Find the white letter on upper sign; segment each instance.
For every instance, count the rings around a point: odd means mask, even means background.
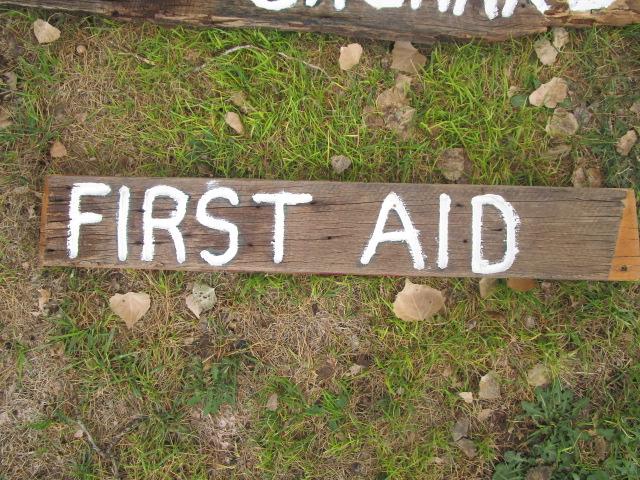
[[[146,190],[143,203],[143,245],[141,257],[141,261],[153,261],[155,250],[154,230],[159,229],[166,230],[170,235],[174,243],[176,251],[176,258],[179,263],[183,263],[186,257],[184,241],[181,233],[177,227],[183,219],[186,213],[186,208],[188,200],[188,195],[174,187],[163,185],[157,185]],[[176,209],[170,212],[169,218],[153,218],[153,204],[156,198],[161,196],[170,197],[176,204]]]
[[[516,235],[518,226],[520,223],[519,217],[512,205],[499,195],[491,194],[486,194],[473,197],[471,201],[472,207],[472,269],[473,273],[488,274],[498,273],[508,270],[514,262],[518,251]],[[499,210],[506,226],[506,250],[503,259],[499,262],[492,264],[483,257],[482,232],[482,221],[483,209],[485,205],[490,205]]]
[[[368,265],[377,249],[378,244],[385,242],[406,242],[408,246],[413,263],[413,267],[418,270],[425,269],[424,257],[418,237],[420,232],[414,227],[409,215],[400,197],[396,193],[392,192],[387,195],[381,206],[373,233],[361,257],[360,262],[364,265]],[[383,232],[391,209],[395,211],[400,219],[404,230],[388,232]]]
[[[297,3],[297,0],[251,0],[258,7],[274,11],[277,11],[292,7]]]
[[[210,201],[219,198],[223,198],[229,201],[232,205],[237,206],[239,202],[238,196],[235,191],[230,188],[224,187],[217,187],[209,190],[202,196],[198,202],[196,214],[196,218],[198,222],[212,229],[223,231],[229,233],[229,246],[224,253],[217,255],[213,254],[206,250],[200,252],[201,257],[209,264],[213,266],[221,266],[226,264],[232,260],[236,255],[238,251],[238,229],[236,225],[226,220],[210,216],[207,212],[207,207]]]
[[[70,259],[76,258],[78,254],[79,232],[81,225],[100,223],[104,217],[100,214],[91,212],[80,212],[80,203],[81,197],[86,195],[99,196],[106,196],[111,192],[111,188],[107,184],[101,183],[85,182],[87,183],[75,183],[70,193],[69,210],[69,219],[67,245],[68,255]]]
[[[252,195],[253,201],[259,204],[261,203],[274,204],[274,237],[273,241],[274,251],[274,263],[281,263],[283,259],[284,249],[285,223],[285,205],[294,205],[310,203],[314,198],[309,194],[296,194],[283,191],[275,194],[269,194],[261,193]]]

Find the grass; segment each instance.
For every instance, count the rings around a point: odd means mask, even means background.
[[[436,160],[444,148],[464,147],[473,163],[473,183],[568,186],[576,164],[601,167],[607,186],[639,187],[638,147],[625,158],[615,152],[616,139],[640,121],[628,108],[639,99],[640,27],[574,31],[556,66],[542,67],[533,54],[533,38],[494,44],[442,44],[420,47],[429,60],[410,88],[410,105],[417,109],[415,134],[403,141],[390,131],[368,128],[361,117],[380,92],[394,84],[386,41],[364,41],[363,62],[347,74],[338,70],[337,55],[346,38],[259,30],[197,30],[117,23],[100,18],[0,9],[0,47],[17,38],[20,53],[1,48],[0,73],[15,71],[19,89],[1,104],[12,111],[13,126],[0,130],[0,386],[0,478],[111,478],[115,461],[119,475],[134,479],[197,478],[348,478],[389,479],[489,478],[517,452],[530,468],[539,458],[527,441],[537,430],[520,405],[542,398],[526,382],[526,371],[540,362],[548,368],[553,384],[547,396],[569,391],[589,400],[587,408],[563,414],[557,419],[580,430],[582,440],[572,443],[571,460],[585,477],[604,470],[611,478],[635,478],[626,466],[637,464],[639,373],[639,284],[571,282],[545,282],[535,291],[520,294],[501,286],[493,296],[482,300],[472,279],[425,279],[447,295],[447,311],[430,323],[407,323],[394,318],[390,306],[403,281],[379,278],[38,269],[36,255],[38,193],[45,174],[201,176],[358,181],[443,182]],[[568,141],[572,153],[561,158],[547,153],[556,144],[543,132],[550,111],[518,104],[509,95],[525,95],[554,76],[567,78],[572,91],[565,108],[589,106],[594,120]],[[143,290],[152,296],[152,309],[130,332],[107,307],[110,295]],[[196,281],[215,286],[219,304],[199,321],[187,310],[183,299]],[[465,404],[456,393],[477,390],[480,377],[493,369],[501,380],[502,399]],[[224,113],[239,110],[229,100],[235,91],[245,92],[252,110],[242,116],[248,135],[235,137],[224,123]],[[470,460],[451,442],[451,427],[461,417],[469,418],[478,455]],[[28,29],[41,14],[64,32],[59,42],[39,47]],[[347,154],[353,165],[341,176],[332,171],[330,158]],[[53,160],[46,152],[56,138],[70,150],[67,157]],[[53,296],[43,312],[37,312],[38,287],[50,290]],[[102,454],[93,449],[76,422],[86,425]],[[272,393],[278,394],[278,408],[272,412],[264,406]],[[477,420],[481,409],[493,409],[490,421]],[[74,53],[78,43],[88,46],[85,56]],[[238,44],[255,47],[224,54]]]

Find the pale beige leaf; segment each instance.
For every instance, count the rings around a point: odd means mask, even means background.
[[[477,450],[474,443],[470,439],[462,438],[455,443],[469,459],[473,459],[477,454]]]
[[[425,65],[426,61],[426,57],[419,52],[410,42],[404,41],[396,41],[392,53],[392,61],[391,68],[400,71],[411,74],[415,74],[418,73],[419,69]]]
[[[202,313],[210,310],[216,304],[217,300],[215,289],[204,284],[196,283],[192,288],[192,293],[186,297],[186,304],[189,310],[199,319]]]
[[[530,94],[529,99],[529,103],[534,106],[541,106],[543,105],[548,108],[554,108],[561,102],[565,100],[568,94],[568,85],[566,81],[559,77],[553,77],[548,83],[543,84]]]
[[[525,278],[508,278],[507,281],[507,285],[510,289],[521,292],[525,292],[529,291],[538,287],[538,283],[535,279]]]
[[[556,108],[552,116],[549,120],[545,129],[548,134],[552,137],[559,138],[571,136],[575,134],[578,131],[579,127],[577,120],[573,114],[563,108]]]
[[[233,112],[227,112],[225,116],[225,121],[227,125],[231,128],[238,134],[243,135],[245,132],[244,126],[240,117],[237,113]]]
[[[572,183],[575,188],[597,188],[602,187],[604,180],[601,170],[597,167],[590,167],[578,166],[572,174]]]
[[[500,386],[498,382],[497,375],[493,372],[488,372],[487,374],[481,377],[479,384],[479,393],[478,395],[481,400],[495,400],[501,398]]]
[[[49,152],[51,157],[56,159],[65,157],[68,153],[66,147],[60,141],[56,140],[52,144]]]
[[[493,409],[483,409],[478,413],[477,417],[478,421],[482,422],[486,422],[491,417],[493,413]]]
[[[489,297],[497,288],[498,284],[498,279],[494,277],[483,277],[479,282],[479,289],[480,297],[484,299]]]
[[[554,472],[554,468],[550,466],[544,465],[540,465],[531,468],[528,470],[526,475],[525,480],[550,480]]]
[[[233,104],[239,108],[242,112],[246,114],[254,110],[250,105],[247,98],[245,93],[241,91],[236,91],[231,95],[230,99]]]
[[[565,28],[561,27],[555,27],[552,29],[553,41],[553,45],[555,49],[560,50],[568,43],[569,39],[569,33]]]
[[[552,65],[556,60],[558,52],[550,42],[547,38],[541,38],[534,43],[534,48],[537,56],[540,61],[543,65]]]
[[[448,180],[455,182],[467,177],[470,173],[472,166],[471,162],[464,148],[448,148],[443,151],[438,158],[437,164],[444,177]]]
[[[451,432],[454,443],[465,437],[467,437],[470,426],[470,421],[466,418],[460,418],[454,425]]]
[[[473,397],[473,393],[471,392],[458,392],[458,396],[463,399],[464,402],[469,404],[473,403],[474,398]]]
[[[528,384],[534,387],[542,387],[548,385],[549,381],[548,372],[547,368],[542,364],[538,364],[533,367],[527,372],[527,380]]]
[[[87,49],[87,47],[86,46],[82,44],[78,44],[76,47],[76,53],[79,55],[83,55],[86,53]]]
[[[347,156],[341,155],[334,155],[331,159],[332,168],[336,174],[341,174],[349,168],[352,162]]]
[[[53,42],[59,39],[61,31],[47,22],[41,19],[37,19],[32,26],[34,34],[39,44],[45,44]]]
[[[149,294],[138,292],[129,292],[123,295],[121,294],[116,294],[110,298],[109,305],[113,312],[117,315],[125,322],[126,326],[130,329],[146,314],[150,307],[151,302]]]
[[[631,150],[638,140],[638,136],[635,130],[631,129],[624,134],[618,141],[616,145],[616,150],[620,155],[624,156],[628,156]]]
[[[51,297],[51,292],[47,289],[38,289],[39,296],[38,299],[38,309],[40,313],[43,313],[45,308]]]
[[[398,318],[407,321],[419,321],[428,319],[438,313],[444,306],[444,297],[440,291],[424,285],[414,284],[407,279],[403,290],[397,295],[393,305],[394,313]]]
[[[267,403],[266,401],[265,407],[267,410],[275,412],[278,408],[279,403],[278,400],[278,394],[276,393],[272,393],[268,398]]]
[[[345,71],[349,70],[359,63],[363,52],[362,46],[358,43],[353,43],[341,48],[340,49],[339,63],[340,69]]]
[[[362,370],[365,368],[361,365],[357,364],[354,364],[350,367],[349,372],[350,376],[355,376],[362,372]]]

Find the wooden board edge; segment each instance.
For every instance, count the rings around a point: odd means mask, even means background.
[[[49,184],[50,176],[45,176],[42,197],[41,212],[39,234],[39,260],[41,266],[46,266],[45,258],[46,240],[46,228],[48,216],[49,194]]]
[[[623,201],[624,206],[620,222],[615,250],[612,258],[610,271],[608,279],[612,281],[629,281],[640,280],[640,241],[638,229],[638,222],[636,210],[636,199],[634,189],[628,189],[626,197]]]

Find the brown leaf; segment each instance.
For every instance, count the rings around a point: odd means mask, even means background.
[[[331,159],[332,169],[333,167],[334,172],[338,174],[342,174],[346,170],[349,168],[352,162],[349,158],[343,155],[334,155]]]
[[[560,50],[568,43],[569,39],[569,33],[565,28],[561,27],[555,27],[552,29],[553,41],[553,45],[555,49]]]
[[[49,151],[51,158],[52,158],[56,159],[65,157],[68,153],[66,147],[60,141],[56,140],[52,144]]]
[[[520,292],[525,292],[529,291],[538,287],[538,283],[535,279],[525,278],[508,278],[507,281],[507,286],[511,289]]]
[[[484,299],[488,297],[497,289],[498,283],[498,279],[494,277],[483,277],[479,282],[479,289],[480,297]]]
[[[426,62],[426,57],[419,52],[410,42],[404,41],[396,41],[392,53],[392,61],[391,68],[400,71],[411,74],[417,74],[420,68],[424,66]]]
[[[38,289],[39,296],[38,299],[38,310],[40,314],[44,313],[45,308],[49,301],[51,297],[51,292],[47,289]]]
[[[117,315],[125,322],[126,326],[130,329],[146,314],[150,307],[150,297],[147,293],[133,292],[129,292],[123,295],[121,294],[116,294],[110,298],[109,305],[113,312]]]
[[[7,128],[13,124],[12,120],[11,119],[11,112],[8,110],[4,108],[0,107],[0,130],[6,128]]]
[[[245,93],[240,91],[236,91],[231,95],[230,100],[234,105],[240,109],[242,113],[247,114],[254,110],[250,105],[247,98]]]
[[[471,392],[458,392],[458,396],[463,399],[464,402],[469,404],[473,403],[473,393]]]
[[[600,188],[603,184],[603,176],[601,170],[597,167],[590,167],[578,166],[572,174],[572,183],[574,187],[581,188]]]
[[[474,443],[468,439],[464,438],[455,442],[456,444],[469,459],[474,459],[477,454],[477,450]]]
[[[528,470],[525,480],[550,480],[554,471],[553,467],[547,466],[537,466]]]
[[[579,125],[574,115],[563,108],[556,108],[545,129],[548,134],[552,137],[565,137],[574,135],[578,131]]]
[[[215,289],[204,284],[196,283],[192,288],[192,293],[186,297],[186,304],[189,310],[199,319],[201,314],[211,309],[216,304],[217,300]]]
[[[542,38],[534,42],[534,48],[537,56],[540,61],[543,65],[551,65],[555,62],[557,58],[558,52],[550,42],[547,38]]]
[[[479,384],[479,393],[478,395],[481,400],[493,400],[501,398],[500,386],[497,379],[497,375],[493,372],[488,372],[487,374],[481,377]]]
[[[447,180],[455,182],[463,178],[467,178],[471,170],[472,166],[471,162],[468,157],[464,148],[448,148],[442,152],[438,159],[438,165],[443,175]]]
[[[340,48],[339,64],[341,70],[345,71],[349,70],[359,63],[363,52],[362,46],[358,43],[353,43],[346,46]]]
[[[87,50],[87,48],[86,46],[82,44],[78,44],[76,47],[76,52],[78,55],[82,55],[86,54]]]
[[[618,141],[616,145],[616,150],[620,155],[624,156],[628,156],[631,150],[636,143],[638,139],[638,135],[636,134],[635,130],[631,129],[624,134]]]
[[[267,403],[266,401],[265,407],[267,410],[275,412],[278,408],[278,394],[276,393],[272,393],[268,398]]]
[[[451,432],[454,443],[465,437],[467,437],[469,428],[470,428],[470,423],[469,419],[465,418],[460,418],[454,425]]]
[[[549,383],[548,372],[547,368],[542,364],[538,364],[533,367],[527,372],[527,381],[530,386],[537,387],[541,387],[545,386]]]
[[[477,417],[478,421],[483,422],[485,422],[490,419],[493,413],[493,409],[483,409],[478,413]]]
[[[398,318],[407,321],[419,321],[428,319],[438,313],[444,307],[444,297],[440,291],[424,285],[414,284],[407,279],[403,290],[397,295],[393,305],[394,313]]]
[[[543,105],[548,108],[555,108],[558,104],[566,99],[568,92],[568,85],[564,79],[557,77],[553,77],[549,82],[543,84],[530,94],[529,99],[529,103],[534,106],[541,106]]]
[[[240,117],[237,113],[233,112],[227,112],[225,116],[225,121],[227,125],[233,129],[236,133],[240,135],[244,135],[245,131],[244,126]]]
[[[32,26],[34,34],[39,44],[45,44],[53,42],[59,39],[61,31],[47,22],[41,19],[37,19]]]

